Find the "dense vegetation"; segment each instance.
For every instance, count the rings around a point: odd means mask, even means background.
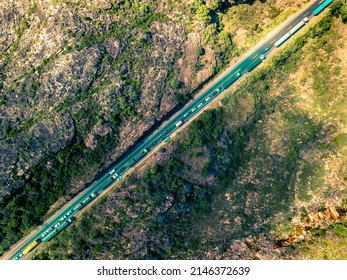
[[[242,252],[232,247],[235,242],[252,236],[270,233],[273,239],[269,251],[271,255],[276,236],[288,233],[280,231],[281,225],[287,224],[295,216],[303,217],[312,211],[316,211],[327,206],[327,201],[334,199],[337,206],[346,196],[346,144],[344,131],[346,123],[346,84],[344,80],[346,67],[340,63],[337,52],[346,49],[343,19],[345,6],[336,1],[328,14],[305,34],[299,37],[260,69],[251,75],[234,91],[221,100],[222,106],[206,111],[183,132],[178,139],[163,148],[150,159],[146,169],[140,168],[120,186],[85,213],[75,225],[61,234],[33,258],[40,259],[115,259],[242,258]],[[329,226],[326,230],[310,229],[314,237],[328,231],[342,238],[346,238],[346,224],[342,222]],[[288,258],[293,251],[284,251],[274,256]],[[245,258],[255,257],[246,254]],[[325,83],[331,79],[334,83]]]
[[[198,87],[226,66],[233,57],[237,56],[263,35],[262,28],[254,28],[255,19],[250,17],[255,12],[266,11],[257,18],[267,18],[269,10],[277,9],[276,14],[271,14],[270,19],[261,24],[265,29],[277,24],[287,16],[277,5],[275,1],[200,1],[135,1],[45,1],[23,0],[11,4],[1,14],[4,26],[1,31],[2,42],[0,56],[0,104],[1,110],[0,127],[0,151],[2,155],[0,163],[0,255],[19,239],[40,223],[56,209],[83,188],[136,141],[186,102]],[[234,42],[233,37],[237,32],[237,25],[247,31],[247,44]],[[225,26],[224,21],[235,22],[234,26]],[[294,7],[297,1],[291,1]],[[249,16],[244,17],[245,10]]]

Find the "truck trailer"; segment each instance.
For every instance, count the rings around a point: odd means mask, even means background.
[[[247,72],[250,72],[255,69],[258,65],[262,63],[262,60],[260,58],[256,58],[258,59],[256,60],[249,65],[246,69]]]
[[[289,33],[292,35],[296,33],[298,31],[305,25],[305,21],[301,20],[303,21],[301,21],[290,30]]]
[[[58,228],[51,232],[43,238],[42,237],[42,242],[46,242],[45,243],[49,241],[54,237],[60,232],[63,230],[74,221],[74,219],[76,218],[72,217],[62,223]]]
[[[37,239],[34,241],[24,249],[22,253],[23,253],[23,255],[27,254],[28,253],[38,246],[41,242],[41,239]]]
[[[277,47],[281,46],[282,44],[288,40],[291,36],[291,35],[289,32],[287,33],[283,36],[277,41],[276,41],[274,45]]]
[[[328,6],[334,1],[332,0],[327,0],[325,1],[313,11],[313,15],[316,16],[319,14]]]

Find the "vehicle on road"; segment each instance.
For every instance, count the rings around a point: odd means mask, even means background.
[[[182,125],[183,121],[181,120],[180,120],[175,124],[176,127],[180,127],[178,126]]]
[[[291,35],[289,32],[287,33],[283,36],[277,41],[276,41],[274,45],[276,46],[274,47],[278,47],[280,46],[285,42],[291,37]]]
[[[316,16],[319,14],[328,6],[334,1],[332,0],[327,0],[325,1],[313,11],[313,15]]]
[[[57,235],[57,234],[63,230],[75,220],[75,219],[73,216],[65,221],[57,228],[49,234],[43,238],[42,237],[42,242],[47,242]]]
[[[81,203],[80,203],[75,207],[74,207],[73,211],[79,211],[84,205]]]
[[[16,256],[15,260],[17,260],[21,259],[24,255],[25,254],[21,253],[17,256]]]
[[[91,199],[91,197],[89,196],[85,198],[81,203],[82,204],[87,204]]]
[[[158,141],[157,140],[155,141],[151,144],[151,147],[153,147],[157,145]]]
[[[21,252],[15,257],[15,260],[18,260],[25,256],[27,254],[35,248],[42,242],[40,238],[38,238],[29,245]]]
[[[122,176],[120,176],[115,180],[120,181],[122,178]]]
[[[224,89],[224,88],[225,87],[221,86],[217,88],[216,91],[218,93],[222,92]]]
[[[301,21],[296,25],[288,32],[292,35],[293,35],[298,31],[304,26],[305,26],[305,21],[303,20]]]
[[[66,219],[67,215],[64,215],[61,219],[60,217],[60,221],[62,221]]]
[[[257,58],[256,60],[249,64],[249,65],[246,69],[247,72],[250,72],[255,69],[258,65],[262,63],[263,59],[262,61],[260,58]]]

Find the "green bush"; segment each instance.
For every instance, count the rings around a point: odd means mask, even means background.
[[[347,224],[343,223],[336,223],[329,227],[329,229],[330,229],[338,236],[343,238],[347,238]]]

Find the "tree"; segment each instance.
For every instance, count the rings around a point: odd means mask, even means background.
[[[206,4],[210,9],[215,11],[219,9],[224,1],[222,0],[207,0],[206,3]]]
[[[347,4],[346,2],[344,6],[343,4],[340,10],[341,20],[342,18],[343,23],[345,23],[346,25],[347,21]]]
[[[346,23],[347,23],[347,1],[335,1],[331,6],[330,10],[332,15],[336,17],[340,16],[343,22]]]
[[[197,8],[196,13],[197,17],[202,23],[206,24],[210,23],[212,19],[210,14],[210,10],[204,5],[201,5]]]

